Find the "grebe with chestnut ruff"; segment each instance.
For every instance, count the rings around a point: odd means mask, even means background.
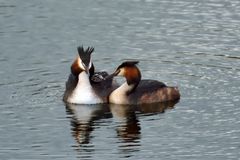
[[[118,67],[114,73],[109,76],[109,78],[111,78],[115,76],[121,76],[125,77],[126,81],[125,83],[124,83],[110,94],[109,97],[109,103],[120,104],[137,104],[135,105],[142,104],[153,103],[179,100],[180,99],[180,95],[179,91],[177,87],[171,87],[167,86],[163,83],[156,80],[141,80],[141,75],[140,71],[136,65],[139,61],[128,61],[124,62],[119,66]]]
[[[94,48],[92,47],[88,47],[85,51],[83,47],[78,47],[78,55],[71,66],[71,73],[66,84],[66,89],[63,98],[64,101],[68,103],[79,104],[90,104],[107,103],[107,98],[112,91],[117,88],[117,84],[114,83],[112,78],[108,78],[106,79],[104,78],[108,76],[107,72],[96,72],[95,74],[95,69],[91,59],[91,55],[94,50]]]

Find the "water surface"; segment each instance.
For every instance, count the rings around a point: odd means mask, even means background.
[[[40,1],[34,1],[0,0],[0,110],[0,159],[106,159],[199,159],[224,159],[239,159],[240,141],[240,110],[239,106],[240,92],[240,0],[206,0],[202,1],[178,0],[132,0],[112,1],[94,0],[82,1],[72,0],[67,2],[62,0]],[[173,86],[178,86],[182,96],[180,102],[173,104],[161,104],[141,107],[112,105],[74,106],[65,105],[62,100],[65,84],[70,70],[70,66],[77,53],[77,45],[94,46],[93,60],[97,69],[111,72],[124,60],[139,60],[143,78],[157,79]]]

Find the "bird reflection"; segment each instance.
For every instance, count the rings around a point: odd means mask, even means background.
[[[81,158],[85,157],[90,158],[92,154],[96,149],[91,141],[92,138],[91,133],[93,132],[97,125],[101,125],[101,123],[96,123],[97,120],[101,119],[112,118],[117,123],[115,128],[117,136],[120,142],[116,144],[118,144],[119,150],[121,155],[125,157],[131,157],[134,152],[140,151],[141,141],[141,125],[139,119],[142,115],[147,116],[154,114],[164,113],[165,109],[172,109],[177,102],[171,102],[161,103],[142,105],[126,105],[112,104],[90,105],[82,105],[66,104],[66,110],[71,120],[72,131],[72,135],[76,141],[77,146],[73,146],[78,153]]]
[[[137,109],[140,113],[145,114],[151,114],[164,113],[166,109],[173,109],[175,104],[179,102],[177,101],[170,101],[168,102],[155,103],[151,104],[143,104],[138,106]]]
[[[139,121],[137,116],[135,112],[136,108],[135,106],[128,105],[110,104],[110,110],[117,125],[116,128],[117,135],[119,138],[121,142],[119,146],[120,155],[121,153],[125,158],[130,157],[131,153],[138,151],[139,151],[140,141],[140,136],[141,132],[140,131],[141,129]]]
[[[109,113],[109,109],[107,105],[101,104],[103,105],[82,105],[66,104],[66,109],[68,114],[69,113],[71,116],[71,122],[72,130],[72,134],[76,141],[79,145],[88,144],[90,143],[91,137],[90,135],[91,133],[94,129],[94,121],[95,121],[102,118],[106,118],[110,116],[111,117],[109,114],[106,114],[107,112]]]
[[[140,140],[141,136],[141,128],[140,123],[138,119],[139,116],[147,114],[147,115],[151,114],[164,113],[165,110],[174,108],[174,105],[179,101],[174,101],[176,102],[157,103],[153,104],[133,105],[128,105],[110,104],[110,110],[113,116],[113,117],[117,124],[116,131],[118,136],[121,141],[120,145],[119,146],[120,152],[125,158],[130,157],[131,157],[131,153],[135,152],[140,150],[139,147],[141,144]]]
[[[174,102],[156,103],[151,104],[135,105],[124,105],[114,104],[110,104],[110,110],[113,116],[118,123],[119,125],[117,129],[118,136],[127,141],[132,140],[139,139],[140,137],[140,131],[141,129],[139,121],[137,117],[136,113],[143,114],[152,114],[163,113],[167,109],[172,109],[174,106],[178,101],[172,101]]]
[[[114,104],[110,104],[110,110],[112,114],[118,125],[116,131],[117,129],[117,135],[123,140],[127,142],[133,142],[138,139],[140,138],[140,130],[141,130],[139,122],[135,113],[135,107],[133,106]]]

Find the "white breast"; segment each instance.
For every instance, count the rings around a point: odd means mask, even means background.
[[[86,72],[82,72],[81,74],[80,72],[78,79],[79,77],[78,83],[76,87],[68,97],[67,100],[68,103],[81,104],[92,104],[103,103],[103,102],[100,97],[99,97],[95,94],[91,85],[89,81],[89,78]]]
[[[109,97],[109,101],[110,103],[119,104],[129,104],[128,98],[127,96],[127,92],[131,90],[134,87],[130,85],[129,86],[126,82],[123,84],[118,88],[111,93]]]

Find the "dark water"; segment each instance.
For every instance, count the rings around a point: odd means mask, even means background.
[[[59,0],[40,1],[0,0],[0,130],[0,160],[31,159],[157,159],[192,159],[213,160],[240,159],[240,0],[205,0],[201,1],[181,0],[134,0],[130,1],[76,0],[67,1]],[[129,59],[139,60],[143,77],[157,79],[171,85],[178,85],[182,95],[180,102],[176,104],[161,104],[141,107],[108,105],[78,106],[66,106],[61,100],[70,66],[76,55],[76,47],[81,44],[94,46],[96,51],[92,56],[97,69],[110,72],[124,60]]]

